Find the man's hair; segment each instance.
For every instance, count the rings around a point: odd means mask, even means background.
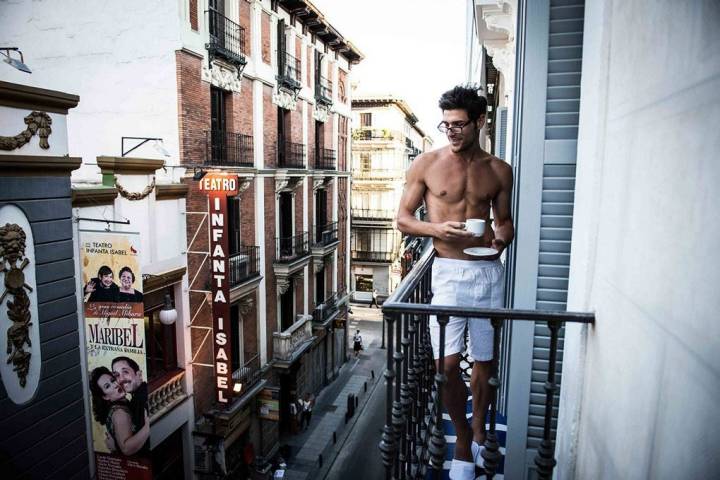
[[[438,105],[441,110],[452,110],[461,109],[466,111],[471,121],[477,121],[481,115],[486,114],[487,108],[487,101],[485,97],[479,94],[479,87],[473,84],[457,85],[441,95]]]
[[[119,362],[120,361],[125,361],[128,365],[136,373],[140,370],[139,365],[133,360],[132,359],[125,356],[118,356],[113,359],[111,366],[114,368],[115,363]]]
[[[98,278],[102,278],[102,276],[107,275],[112,275],[113,273],[111,268],[105,265],[104,265],[99,268],[98,273]]]

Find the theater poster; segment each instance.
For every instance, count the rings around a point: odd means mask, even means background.
[[[90,393],[92,416],[92,432],[98,480],[152,479],[150,448],[150,423],[147,415],[148,391],[146,372],[146,351],[142,283],[142,273],[140,267],[140,238],[138,233],[93,231],[80,231],[80,254],[85,324],[86,351],[88,368],[87,387]]]

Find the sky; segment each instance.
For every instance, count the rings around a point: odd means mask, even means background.
[[[437,104],[439,96],[445,91],[465,81],[465,0],[364,0],[360,2],[348,0],[311,0],[338,31],[364,54],[365,58],[359,65],[353,66],[351,78],[358,88],[352,92],[355,97],[365,94],[389,94],[405,100],[418,118],[421,129],[434,140],[434,148],[445,145],[448,140],[435,128],[442,118]]]

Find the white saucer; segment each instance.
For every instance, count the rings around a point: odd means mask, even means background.
[[[483,257],[496,255],[498,252],[496,249],[488,247],[471,247],[463,250],[464,253],[470,255],[475,256],[479,256]]]

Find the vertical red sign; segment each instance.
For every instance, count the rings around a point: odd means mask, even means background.
[[[220,174],[209,174],[200,181],[200,190],[207,192],[209,197],[210,256],[213,329],[214,358],[216,385],[216,399],[219,404],[227,405],[230,401],[232,389],[232,350],[231,346],[232,336],[232,330],[229,301],[230,297],[229,278],[228,239],[227,196],[238,194],[238,181],[237,176]]]

